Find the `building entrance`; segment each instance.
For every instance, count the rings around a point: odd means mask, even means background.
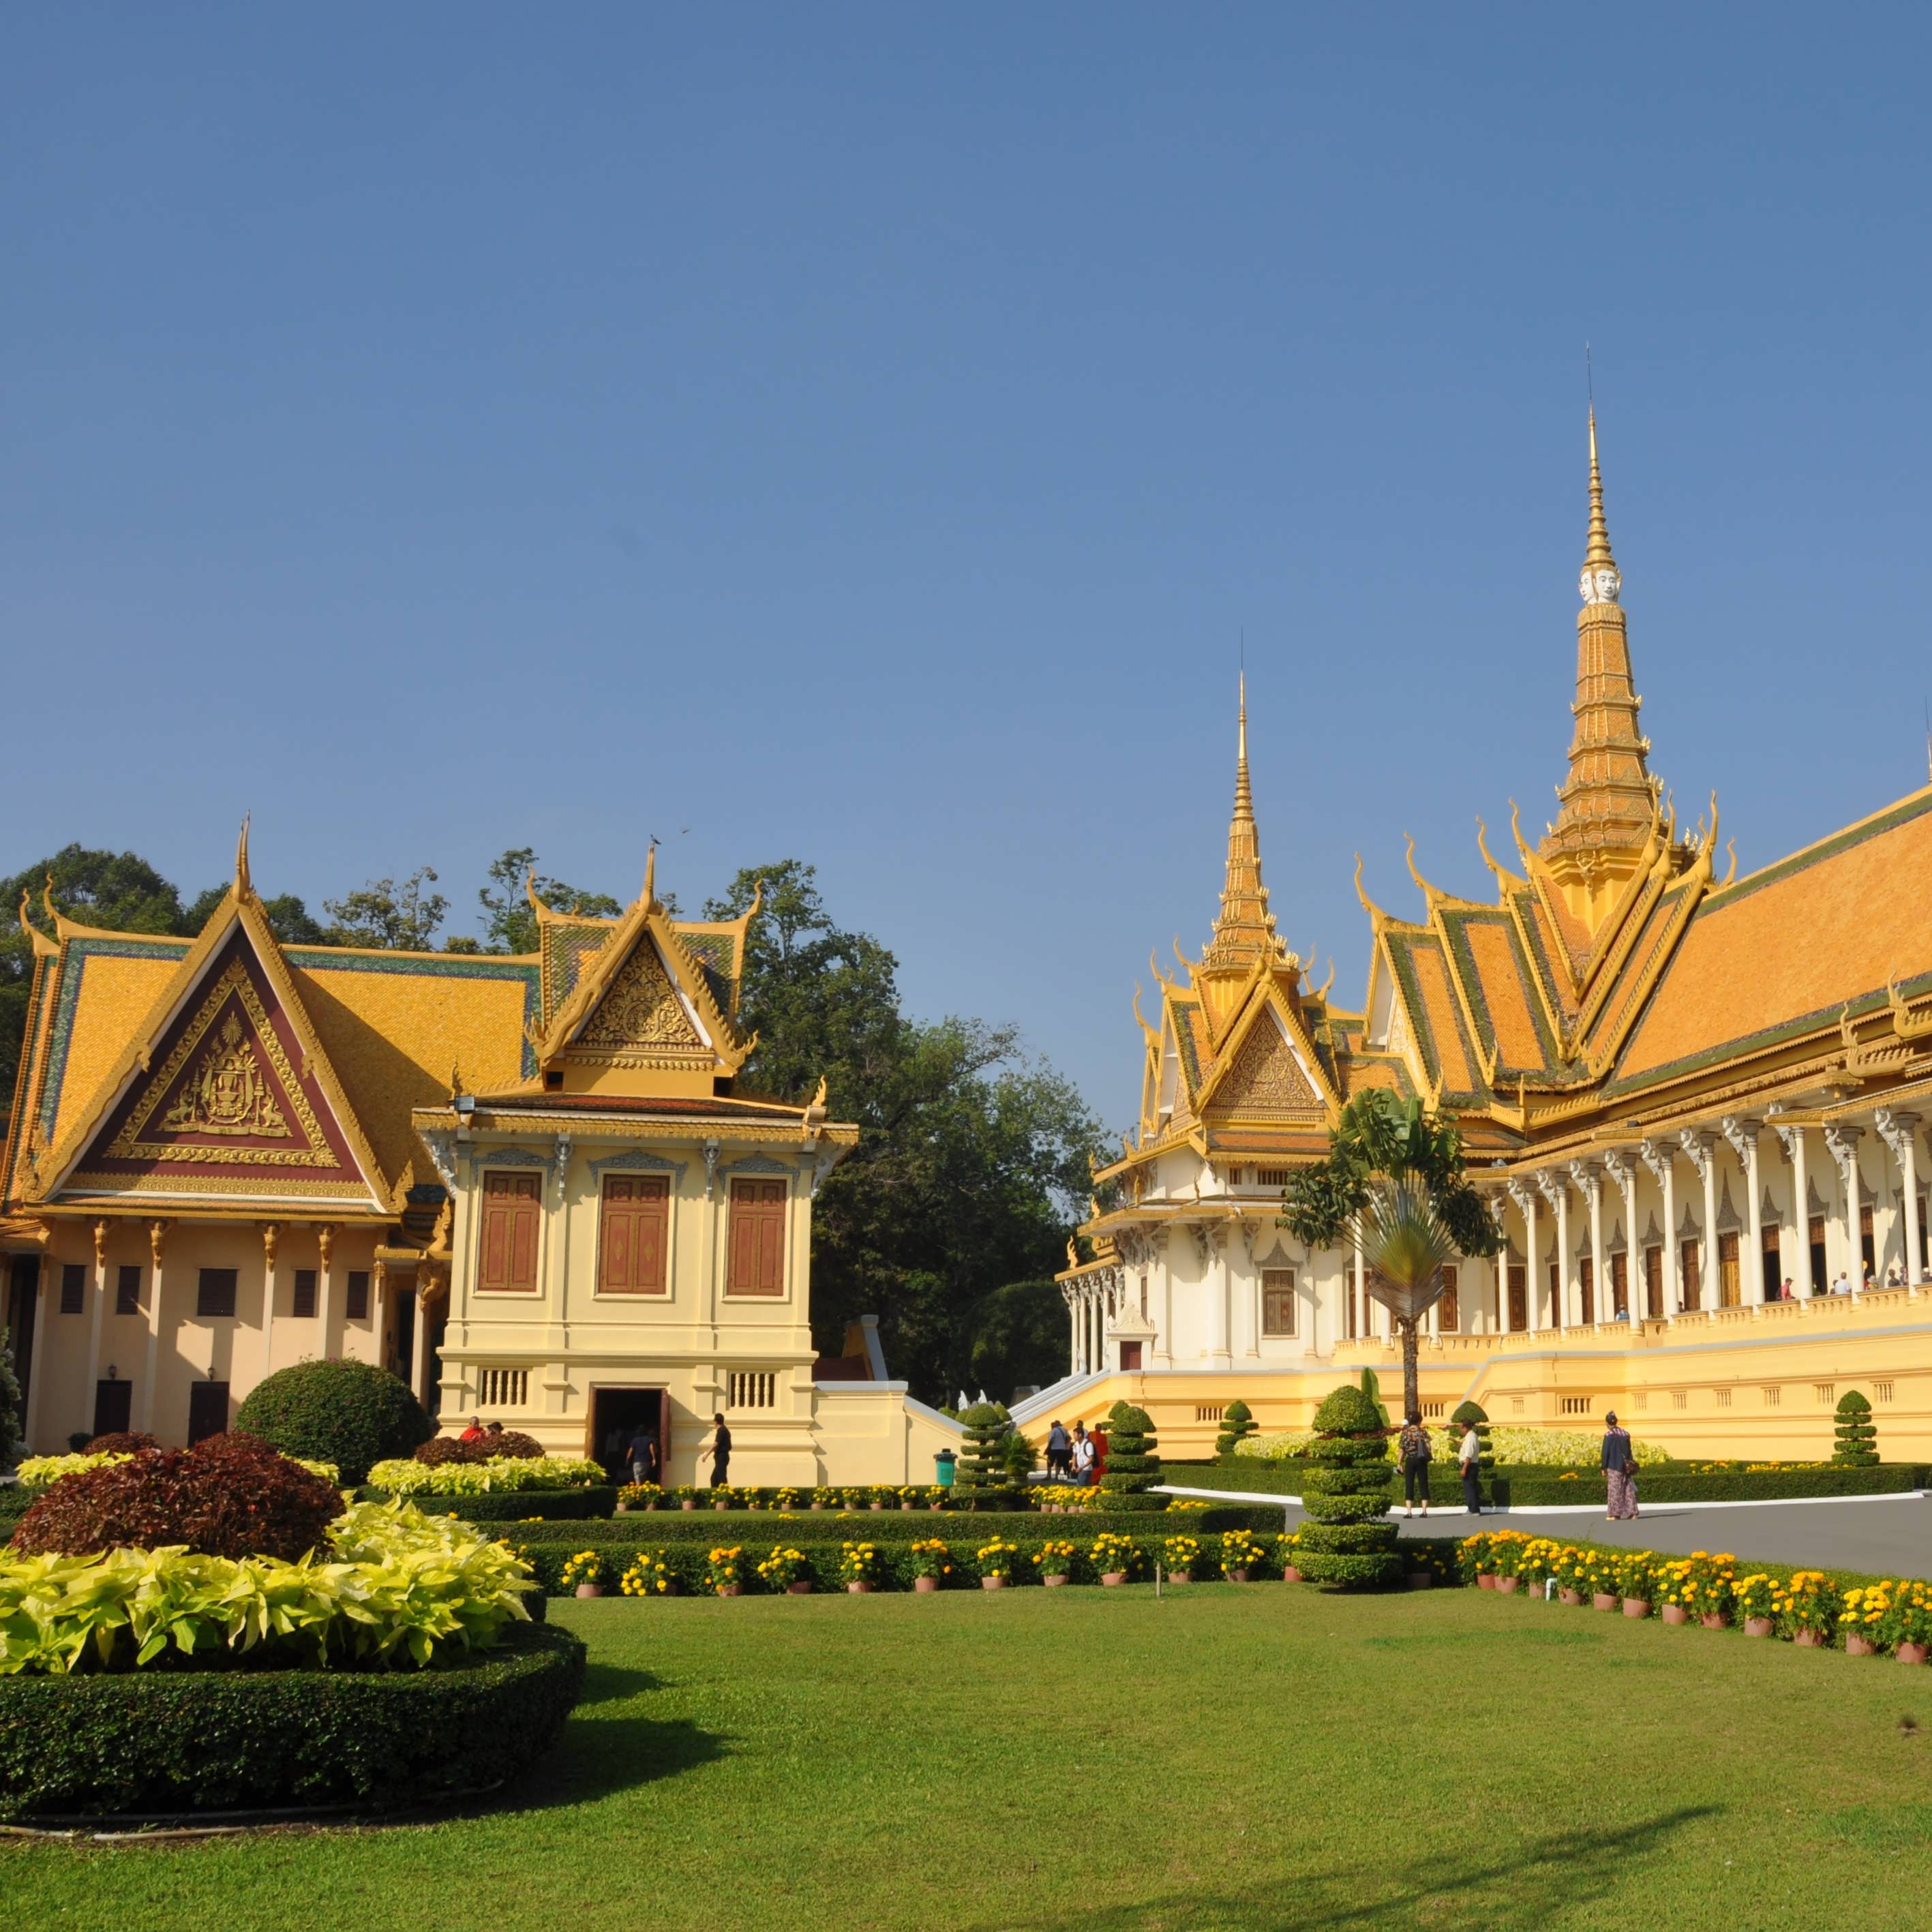
[[[611,1481],[621,1484],[632,1480],[627,1452],[629,1444],[640,1425],[656,1440],[658,1452],[658,1481],[664,1483],[670,1440],[670,1414],[668,1391],[658,1388],[602,1388],[592,1389],[590,1439],[586,1454],[603,1466]]]

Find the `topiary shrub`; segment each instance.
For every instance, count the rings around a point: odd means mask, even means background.
[[[141,1431],[111,1432],[90,1438],[82,1453],[93,1454],[130,1454],[159,1449],[163,1446],[156,1437]]]
[[[1011,1508],[1013,1486],[1005,1468],[1006,1441],[1010,1426],[1006,1411],[999,1405],[988,1402],[974,1405],[961,1417],[964,1438],[963,1449],[956,1464],[953,1496],[970,1509]]]
[[[294,1562],[322,1543],[328,1525],[343,1512],[343,1496],[333,1484],[308,1472],[254,1436],[227,1433],[210,1437],[188,1450],[160,1450],[63,1478],[52,1485],[30,1508],[13,1534],[12,1547],[21,1555],[88,1555],[118,1548],[153,1548],[181,1545],[197,1553],[235,1558],[265,1554]]]
[[[1228,1404],[1223,1412],[1221,1428],[1215,1442],[1215,1453],[1217,1457],[1232,1454],[1241,1439],[1255,1432],[1257,1426],[1251,1412],[1244,1402],[1238,1398]]]
[[[1876,1446],[1876,1428],[1871,1419],[1871,1406],[1868,1400],[1856,1390],[1850,1390],[1840,1397],[1837,1403],[1834,1428],[1835,1445],[1832,1460],[1838,1466],[1862,1468],[1874,1466],[1880,1461]]]
[[[1122,1401],[1114,1404],[1108,1416],[1106,1468],[1099,1486],[1106,1494],[1102,1508],[1141,1511],[1166,1510],[1168,1498],[1150,1493],[1161,1478],[1161,1466],[1152,1420],[1144,1410]]]
[[[395,1376],[373,1364],[340,1358],[304,1361],[277,1372],[256,1385],[240,1406],[236,1426],[261,1437],[286,1454],[334,1463],[345,1486],[360,1485],[374,1462],[409,1455],[434,1434],[434,1426],[416,1396]]]
[[[1403,1561],[1396,1550],[1398,1527],[1388,1519],[1390,1474],[1388,1442],[1375,1400],[1365,1389],[1345,1385],[1323,1401],[1314,1419],[1318,1436],[1307,1453],[1310,1466],[1302,1479],[1303,1503],[1311,1520],[1298,1532],[1296,1563],[1305,1579],[1345,1588],[1390,1587],[1402,1581]]]
[[[498,1430],[466,1442],[460,1437],[436,1436],[419,1444],[414,1451],[414,1460],[432,1466],[448,1462],[481,1463],[499,1456],[520,1461],[542,1458],[546,1452],[536,1438],[522,1432]]]

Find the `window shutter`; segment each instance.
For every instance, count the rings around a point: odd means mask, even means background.
[[[656,1294],[665,1293],[669,1185],[664,1176],[607,1176],[602,1196],[599,1288],[602,1292]]]
[[[142,1271],[139,1265],[122,1265],[118,1270],[116,1312],[120,1315],[135,1315],[140,1312],[140,1297]]]
[[[537,1176],[516,1172],[486,1172],[478,1286],[484,1292],[532,1292],[536,1289],[540,1184]]]
[[[236,1313],[238,1272],[236,1269],[202,1268],[198,1274],[196,1317],[214,1318],[232,1318]]]
[[[784,1248],[786,1189],[781,1180],[734,1180],[731,1189],[727,1292],[734,1294],[776,1297],[784,1293]]]
[[[59,1294],[58,1310],[62,1315],[78,1315],[83,1312],[86,1271],[84,1264],[63,1264]]]
[[[317,1270],[298,1269],[295,1274],[292,1292],[291,1314],[295,1318],[313,1318],[317,1312]]]
[[[370,1310],[370,1272],[364,1270],[351,1270],[346,1276],[346,1318],[351,1321],[368,1320]]]

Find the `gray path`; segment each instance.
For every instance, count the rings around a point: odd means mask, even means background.
[[[1610,1522],[1598,1514],[1511,1512],[1484,1515],[1480,1526],[1522,1530],[1528,1533],[1686,1554],[1695,1550],[1730,1552],[1746,1560],[1859,1570],[1883,1575],[1932,1578],[1932,1499],[1906,1498],[1872,1502],[1832,1502],[1720,1508],[1660,1504],[1634,1522]],[[1462,1535],[1478,1526],[1459,1512],[1397,1520],[1405,1534]],[[1289,1508],[1286,1513],[1291,1528],[1306,1519],[1300,1508]]]

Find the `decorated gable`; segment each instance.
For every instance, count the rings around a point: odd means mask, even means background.
[[[325,1093],[302,1042],[305,1030],[286,1006],[239,923],[211,959],[95,1132],[62,1191],[344,1196],[369,1192],[346,1132]]]
[[[1211,1102],[1216,1114],[1321,1112],[1325,1103],[1285,1035],[1271,1007],[1258,1016],[1237,1049]]]
[[[649,933],[643,934],[585,1020],[572,1044],[578,1053],[621,1064],[670,1052],[709,1054],[709,1046],[686,1006]]]

